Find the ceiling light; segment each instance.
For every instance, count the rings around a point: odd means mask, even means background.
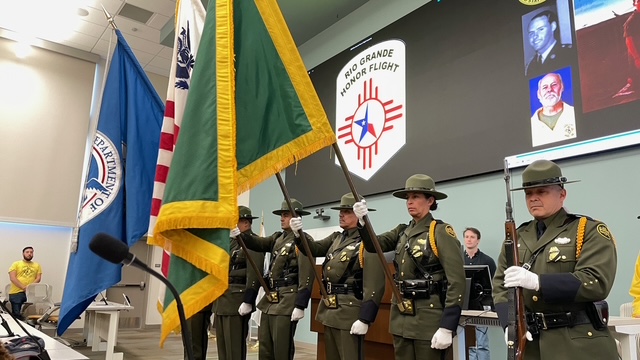
[[[29,43],[20,41],[15,43],[15,46],[14,51],[17,58],[23,59],[30,55],[33,51],[32,47]]]

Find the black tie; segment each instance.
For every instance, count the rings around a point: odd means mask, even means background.
[[[343,230],[341,241],[341,243],[345,241],[345,240],[348,236],[348,232],[346,229],[344,232]]]
[[[537,239],[540,239],[544,233],[546,229],[546,226],[544,222],[542,221],[538,221],[537,224]]]
[[[538,64],[542,64],[542,58],[540,54],[537,54],[537,62]]]

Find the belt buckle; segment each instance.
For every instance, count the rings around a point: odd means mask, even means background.
[[[333,295],[327,295],[327,298],[323,299],[325,306],[330,309],[337,309],[338,305],[337,300],[337,295],[331,294]]]
[[[331,282],[327,282],[327,291],[330,295],[332,292],[332,286]]]
[[[541,320],[542,326],[541,328],[544,330],[546,330],[548,329],[546,319],[544,314],[542,313],[536,313],[536,316]]]

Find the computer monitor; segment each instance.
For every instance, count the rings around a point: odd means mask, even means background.
[[[488,265],[464,265],[466,281],[466,292],[464,300],[463,309],[468,310],[483,310],[487,307],[491,307],[493,310],[492,287],[492,279]]]

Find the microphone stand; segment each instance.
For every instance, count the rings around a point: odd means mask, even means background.
[[[5,337],[13,337],[17,336],[11,329],[9,325],[2,315],[0,315],[1,323],[0,325],[7,331],[7,335],[0,335],[0,337],[4,338]]]
[[[51,360],[51,359],[47,351],[43,345],[41,345],[37,338],[27,331],[27,329],[23,326],[19,320],[15,318],[13,314],[9,311],[4,303],[0,301],[0,307],[7,313],[11,316],[11,317],[32,341],[40,348],[40,353],[37,357],[41,360]],[[4,317],[2,320],[4,321]]]
[[[184,307],[179,294],[177,290],[165,277],[160,275],[141,261],[136,258],[134,254],[129,253],[132,258],[123,260],[123,264],[127,266],[131,265],[151,274],[153,276],[160,280],[172,293],[176,302],[179,317],[182,330],[182,339],[187,351],[187,358],[190,360],[194,360],[193,348],[190,330],[187,325]]]

